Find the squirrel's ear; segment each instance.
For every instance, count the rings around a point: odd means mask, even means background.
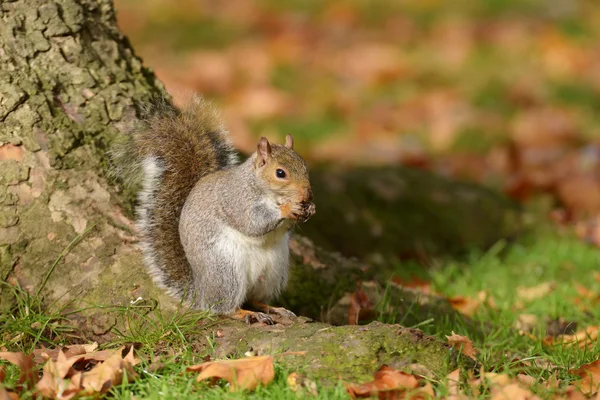
[[[271,155],[271,147],[269,141],[265,137],[261,137],[258,143],[257,148],[257,155],[256,164],[258,168],[266,164]]]
[[[293,150],[294,142],[292,136],[288,134],[289,135],[286,135],[285,147],[289,149]]]

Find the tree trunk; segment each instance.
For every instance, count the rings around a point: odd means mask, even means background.
[[[0,281],[21,286],[31,293],[40,294],[50,306],[71,308],[112,304],[128,304],[133,301],[156,299],[166,307],[175,303],[154,286],[143,269],[132,222],[124,210],[129,204],[104,177],[105,151],[119,134],[115,127],[126,107],[163,90],[162,85],[142,63],[116,25],[114,8],[110,0],[0,0]],[[438,238],[455,238],[456,227],[451,217],[445,222],[453,227],[443,235],[410,241],[420,208],[406,207],[406,183],[421,181],[425,175],[404,179],[398,178],[398,169],[388,169],[382,182],[380,170],[335,176],[328,172],[316,172],[317,214],[314,225],[305,225],[308,234],[331,249],[362,257],[372,253],[375,241],[384,237],[384,254],[394,255],[428,246]],[[385,268],[372,269],[365,264],[321,249],[307,239],[299,238],[292,242],[292,267],[290,287],[283,302],[310,317],[327,319],[327,309],[355,287],[357,280],[381,276]],[[10,285],[1,284],[0,289],[0,310],[11,307]],[[109,330],[114,321],[110,318],[94,320],[93,334],[100,334]],[[495,234],[486,233],[484,242],[490,242],[504,229],[493,229]],[[504,209],[504,203],[489,201],[485,207]],[[378,200],[376,204],[377,212],[368,212],[369,200]],[[440,358],[447,349],[429,337],[427,341],[441,347]],[[391,332],[387,327],[371,327],[373,332]],[[472,243],[459,236],[459,248]],[[295,323],[284,335],[294,336]],[[344,188],[351,188],[352,196],[343,195]],[[427,232],[427,219],[418,221]],[[410,204],[433,204],[412,199]],[[474,210],[472,204],[467,206],[465,216]],[[483,235],[474,234],[478,245]],[[407,215],[413,222],[403,225]],[[437,195],[436,208],[443,198]],[[433,193],[445,188],[434,186]],[[469,197],[478,190],[468,189]],[[407,227],[400,235],[399,225]],[[435,368],[440,369],[438,356]]]

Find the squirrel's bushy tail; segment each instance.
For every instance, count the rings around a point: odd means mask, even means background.
[[[117,144],[111,152],[115,174],[125,181],[141,181],[142,187],[138,195],[137,217],[142,239],[142,248],[145,262],[156,283],[180,299],[186,294],[187,288],[192,288],[193,276],[179,237],[179,222],[181,211],[187,197],[198,180],[203,176],[237,163],[237,156],[227,136],[227,132],[215,110],[201,98],[197,97],[180,111],[161,97],[142,107],[141,116],[123,128],[130,134],[125,144]]]

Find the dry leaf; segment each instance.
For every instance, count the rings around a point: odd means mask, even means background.
[[[570,385],[564,393],[563,392],[559,398],[557,395],[556,399],[562,398],[560,399],[575,400],[586,400],[587,398],[576,386]]]
[[[196,380],[199,381],[209,378],[218,378],[227,380],[230,383],[232,391],[243,390],[254,390],[259,384],[266,385],[272,381],[274,377],[273,356],[260,356],[236,360],[227,360],[206,362],[198,365],[191,366],[186,369],[188,371],[200,372]]]
[[[122,349],[113,352],[113,355],[101,363],[97,365],[89,371],[84,372],[82,376],[81,385],[86,393],[105,393],[115,386],[121,384],[124,378],[129,381],[138,377],[132,367],[139,362],[135,359],[132,346],[126,357],[122,357]]]
[[[538,324],[538,317],[533,314],[525,314],[527,313],[518,315],[517,320],[515,323],[515,328],[522,332],[521,334],[530,333]]]
[[[36,364],[41,364],[45,362],[50,359],[56,361],[60,353],[64,353],[67,359],[68,358],[93,352],[97,349],[98,345],[96,342],[91,344],[80,345],[76,345],[54,348],[56,349],[48,349],[44,347],[40,349],[35,349],[33,352],[34,356],[34,360]]]
[[[71,399],[81,391],[81,387],[77,384],[74,384],[70,378],[77,373],[72,367],[79,359],[75,358],[67,359],[63,352],[59,352],[56,362],[51,359],[47,361],[43,368],[43,375],[39,382],[36,384],[36,388],[43,396],[55,399]]]
[[[448,396],[445,398],[448,400],[461,400],[466,399],[469,397],[460,391],[459,383],[460,385],[460,369],[456,369],[446,376],[446,380],[447,378]]]
[[[582,379],[576,382],[575,381],[575,386],[585,394],[588,395],[595,393],[600,389],[600,360],[587,364],[583,365],[576,369],[571,370],[567,371],[572,374],[580,376]]]
[[[446,336],[450,345],[454,348],[458,349],[464,355],[476,360],[476,350],[472,341],[468,337],[455,334],[453,330],[451,336]]]
[[[421,292],[425,294],[434,294],[431,290],[431,283],[423,280],[417,277],[413,277],[408,280],[405,280],[397,276],[393,276],[391,279],[392,283],[406,289],[409,289]]]
[[[33,387],[38,380],[38,374],[37,369],[34,369],[33,356],[25,354],[21,352],[0,352],[0,358],[5,360],[15,365],[19,368],[20,372],[20,376],[17,382],[18,385],[22,385],[27,388]]]
[[[307,378],[303,375],[296,372],[293,372],[288,376],[287,381],[288,385],[292,391],[303,394],[303,393],[307,393],[313,396],[318,396],[317,386],[315,382]]]
[[[540,284],[533,287],[521,287],[517,288],[517,296],[519,300],[525,301],[529,301],[537,299],[545,296],[552,292],[557,286],[555,282],[546,282]]]
[[[591,326],[583,330],[576,333],[572,335],[560,335],[556,337],[549,336],[543,339],[543,343],[546,345],[555,345],[559,344],[570,345],[576,345],[580,348],[590,347],[594,344],[598,337],[598,326]]]
[[[352,295],[350,299],[350,305],[348,315],[349,321],[349,325],[357,325],[361,319],[361,309],[364,313],[362,314],[370,312],[373,308],[373,305],[362,288],[361,282],[357,280],[357,286],[356,291]]]
[[[536,378],[533,377],[528,375],[523,374],[519,374],[516,376],[516,380],[520,383],[526,386],[530,386],[536,383],[537,382]]]
[[[353,398],[357,398],[373,396],[377,395],[381,398],[394,398],[393,395],[396,394],[404,393],[410,390],[419,388],[419,383],[417,377],[411,374],[396,370],[386,365],[384,365],[375,372],[373,381],[365,383],[361,385],[347,385],[347,393]]]
[[[448,297],[447,300],[454,309],[459,312],[463,314],[468,316],[472,316],[482,304],[488,304],[491,308],[496,308],[495,304],[486,291],[480,291],[476,298],[460,296]]]
[[[517,383],[512,383],[505,386],[500,386],[492,387],[491,392],[492,396],[491,397],[492,400],[539,400],[539,397],[534,394]]]

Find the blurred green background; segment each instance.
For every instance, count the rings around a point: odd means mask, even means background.
[[[221,109],[238,148],[250,152],[261,134],[281,141],[286,133],[294,134],[299,151],[310,161],[327,161],[342,165],[402,164],[426,169],[448,176],[490,185],[521,201],[535,194],[550,193],[554,202],[575,214],[595,215],[600,209],[600,180],[597,175],[600,163],[600,5],[594,0],[459,0],[450,2],[439,0],[306,0],[302,1],[248,0],[211,1],[207,0],[148,0],[142,3],[132,0],[117,0],[118,22],[147,66],[153,69],[179,103],[194,90],[215,102]]]

